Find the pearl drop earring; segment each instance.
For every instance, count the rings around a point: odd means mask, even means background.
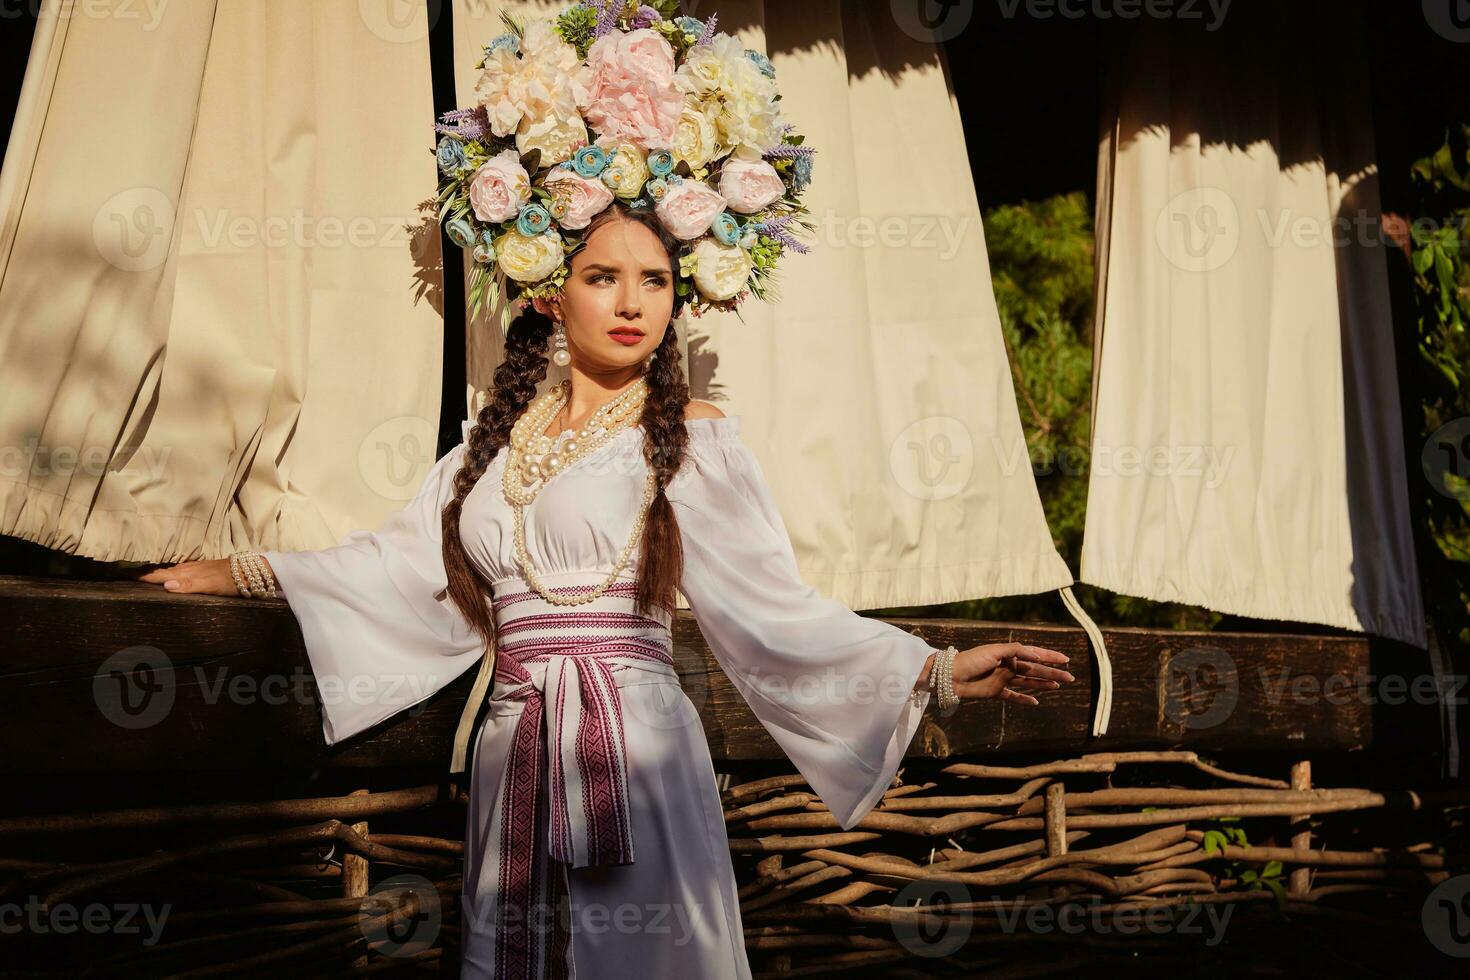
[[[567,337],[561,320],[556,321],[556,328],[553,339],[555,349],[552,355],[552,360],[556,365],[565,367],[571,360],[567,345]]]

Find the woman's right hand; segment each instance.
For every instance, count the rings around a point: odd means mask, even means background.
[[[1050,691],[1076,679],[1064,666],[1070,659],[1056,650],[1015,642],[982,645],[958,652],[952,665],[952,678],[955,694],[962,699],[998,698],[1020,704],[1035,705],[1039,702],[1028,691]]]
[[[140,581],[162,585],[168,591],[182,593],[207,594],[240,597],[239,592],[231,573],[228,559],[190,561],[162,567],[134,576]]]

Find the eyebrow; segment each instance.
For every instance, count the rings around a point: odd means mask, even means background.
[[[584,267],[584,271],[594,271],[617,272],[621,271],[621,267],[603,264],[590,264]],[[670,269],[666,268],[647,268],[641,271],[645,274],[669,274]]]

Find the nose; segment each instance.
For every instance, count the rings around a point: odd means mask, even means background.
[[[641,286],[638,282],[628,281],[621,291],[618,313],[631,318],[641,317]]]

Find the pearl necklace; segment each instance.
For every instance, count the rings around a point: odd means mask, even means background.
[[[556,594],[543,585],[533,565],[525,543],[524,508],[550,480],[576,460],[588,454],[640,420],[647,393],[647,381],[641,377],[620,394],[599,408],[581,429],[562,432],[554,439],[543,434],[548,424],[563,408],[570,396],[570,381],[564,380],[534,402],[513,426],[502,482],[505,496],[512,509],[515,553],[526,580],[548,603],[563,606],[579,605],[595,600],[611,585],[631,557],[632,550],[641,537],[649,508],[655,496],[656,477],[651,468],[646,478],[642,500],[631,534],[608,577],[594,588],[570,595]]]

